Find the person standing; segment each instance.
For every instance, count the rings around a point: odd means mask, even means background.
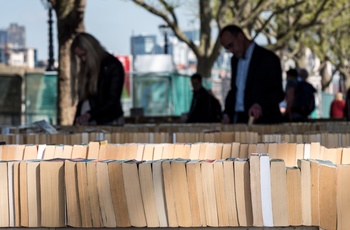
[[[191,76],[191,83],[193,90],[193,95],[191,105],[189,112],[185,115],[185,119],[187,123],[207,123],[220,122],[222,117],[221,106],[219,102],[208,90],[203,87],[202,82],[202,76],[197,73]]]
[[[247,123],[250,116],[254,117],[254,122],[266,124],[273,123],[279,123],[283,121],[282,115],[280,111],[279,104],[284,98],[284,93],[282,83],[282,72],[280,60],[278,56],[272,52],[258,45],[253,41],[247,38],[241,28],[235,25],[229,25],[220,30],[220,41],[222,46],[234,55],[231,60],[231,69],[232,73],[231,82],[231,88],[226,97],[224,113],[222,123]]]
[[[344,114],[345,104],[346,104],[344,99],[343,98],[343,94],[340,92],[339,92],[335,94],[335,97],[331,104],[330,111],[330,117],[333,118],[344,118]]]
[[[98,125],[117,124],[124,124],[123,111],[121,103],[121,97],[124,80],[124,69],[122,63],[115,57],[106,51],[95,37],[90,34],[82,32],[76,35],[70,47],[71,67],[71,82],[72,88],[71,90],[73,102],[78,101],[76,113],[74,121],[74,125],[85,125],[94,124]]]

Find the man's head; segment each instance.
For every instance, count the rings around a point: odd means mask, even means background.
[[[198,73],[196,73],[191,76],[191,81],[192,87],[194,92],[198,92],[202,87],[202,76]]]
[[[251,41],[248,39],[244,33],[241,28],[235,25],[229,25],[225,27],[220,31],[220,42],[223,47],[230,52],[235,56],[238,58],[244,58],[245,54],[246,51]]]
[[[298,77],[298,73],[297,70],[292,68],[293,69],[288,69],[290,70],[286,71],[287,77],[287,79],[292,79],[292,78],[296,79]]]
[[[308,77],[308,71],[305,69],[300,69],[299,72],[299,76],[304,80],[306,80]]]

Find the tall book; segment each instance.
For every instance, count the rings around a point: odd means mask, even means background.
[[[165,195],[163,179],[162,166],[161,160],[157,160],[152,162],[152,169],[153,183],[155,198],[156,205],[159,221],[159,227],[167,227],[168,225],[165,200]]]
[[[310,163],[311,185],[311,213],[312,225],[315,226],[319,226],[319,170],[318,165],[319,167],[317,160],[310,159]]]
[[[64,188],[64,174],[63,161],[52,161],[48,162],[42,161],[44,162],[40,162],[40,183],[41,205],[41,227],[65,227],[65,211]]]
[[[280,159],[271,159],[270,163],[271,177],[271,188],[272,204],[273,222],[274,226],[289,226],[288,217],[288,200],[287,191],[286,172],[286,168],[284,160]]]
[[[301,195],[302,203],[301,201],[302,207],[302,224],[305,226],[311,226],[312,224],[312,217],[311,198],[311,194],[312,196],[311,189],[312,188],[311,181],[311,163],[309,160],[305,159],[298,159],[298,167],[300,168],[301,174]]]
[[[257,227],[261,227],[264,226],[263,224],[262,207],[261,186],[260,175],[261,175],[260,168],[260,158],[259,154],[252,154],[250,157],[250,187],[252,204],[253,220],[253,226]]]
[[[345,230],[350,229],[350,214],[349,210],[350,204],[350,198],[349,194],[350,182],[349,177],[350,179],[350,165],[337,165],[336,177],[337,185],[336,183],[336,188],[337,196],[336,194],[337,220],[337,229],[340,230]]]
[[[20,175],[19,166],[20,162],[14,162],[13,169],[13,191],[14,200],[15,220],[15,227],[20,227],[21,216],[20,215]]]
[[[67,225],[73,227],[81,227],[81,216],[79,204],[78,184],[77,181],[77,173],[76,162],[68,160],[66,160],[64,166],[65,174],[65,194],[66,198],[67,214]]]
[[[337,229],[337,218],[336,185],[336,174],[337,168],[332,162],[328,161],[319,161],[319,213],[320,227],[324,229]]]
[[[302,221],[301,190],[301,186],[300,169],[296,167],[288,167],[287,170],[287,188],[288,194],[288,219],[289,225],[294,226],[298,226],[302,225]]]
[[[248,226],[253,226],[253,220],[252,203],[250,190],[250,176],[248,159],[244,158],[238,158],[234,160],[235,189],[238,219],[239,226],[247,227]]]
[[[233,227],[239,226],[238,225],[238,221],[237,210],[236,199],[235,184],[234,169],[233,160],[234,159],[230,158],[223,162],[224,178],[225,184],[224,182],[225,196],[225,202],[227,203],[226,208],[227,213],[228,217],[228,226]]]
[[[202,177],[203,189],[204,205],[206,212],[206,218],[207,226],[214,227],[218,227],[219,225],[217,206],[215,188],[215,181],[214,176],[213,161],[202,161],[201,167]]]
[[[8,227],[10,226],[9,215],[9,205],[8,176],[8,172],[7,163],[5,162],[0,162],[0,179],[1,183],[0,190],[0,214],[1,212],[0,219],[0,227]]]
[[[176,214],[179,227],[192,227],[192,216],[190,210],[190,205],[188,187],[186,172],[186,168],[185,167],[187,160],[176,160],[176,159],[171,161],[171,176],[172,174],[171,182],[173,185],[173,190],[175,205]]]
[[[214,183],[216,199],[216,203],[218,215],[218,225],[221,227],[225,227],[229,226],[227,209],[228,204],[226,202],[225,188],[225,184],[224,167],[223,165],[224,161],[222,160],[216,160],[214,163],[213,167],[214,177]]]
[[[9,211],[9,225],[10,227],[14,227],[15,225],[15,200],[13,199],[17,198],[14,196],[14,163],[16,162],[10,161],[8,163],[7,161],[7,166],[8,170],[7,174],[8,178],[8,186],[9,201],[8,199],[9,208],[8,213]]]
[[[27,166],[26,162],[23,161],[19,163],[19,195],[20,205],[19,203],[20,211],[20,225],[25,227],[28,226],[29,226],[28,207],[27,185]]]
[[[147,227],[159,227],[158,211],[157,208],[155,196],[153,179],[152,170],[152,161],[146,161],[139,164],[139,175],[141,192],[145,215],[146,219]]]
[[[100,208],[101,212],[101,216],[104,227],[116,227],[116,223],[114,210],[109,180],[108,167],[106,162],[97,162],[96,165],[97,174],[96,175],[98,179],[97,180],[97,185],[99,197]]]
[[[169,227],[178,227],[178,223],[176,211],[175,206],[175,200],[174,196],[173,185],[171,182],[172,178],[172,174],[170,160],[165,160],[163,161],[162,162],[162,167],[164,186],[164,190],[166,203],[166,207],[168,219],[168,223]]]
[[[130,216],[127,206],[126,197],[122,168],[122,162],[114,161],[108,163],[108,170],[110,183],[110,187],[111,191],[113,204],[116,223],[117,228],[118,227],[131,227],[130,219],[129,214]]]
[[[273,225],[272,201],[271,186],[270,159],[268,154],[260,154],[260,184],[262,208],[263,225],[266,227],[272,227]]]
[[[87,210],[90,214],[87,215],[87,217],[91,215],[91,221],[87,222],[93,226],[91,227],[103,227],[103,221],[102,221],[100,205],[98,189],[97,180],[97,175],[96,162],[92,161],[88,161],[85,165],[86,169],[86,175],[87,189],[88,190],[83,193],[86,194],[87,192],[88,202],[89,202],[87,207],[91,210]]]
[[[40,189],[40,162],[36,161],[38,162],[27,162],[27,185],[28,207],[28,227],[40,227],[41,225],[41,201],[40,196],[41,198]]]
[[[122,164],[122,168],[126,198],[128,210],[129,210],[131,226],[136,227],[143,227],[147,226],[141,192],[139,176],[138,175],[137,162],[127,162]]]
[[[89,163],[83,162],[78,162],[76,163],[77,173],[77,181],[78,189],[79,205],[81,216],[81,226],[84,227],[92,227],[92,216],[91,211],[95,210],[91,210],[90,206],[88,189],[87,172],[87,166],[85,166]]]

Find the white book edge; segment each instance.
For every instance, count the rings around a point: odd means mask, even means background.
[[[270,159],[268,155],[261,155],[260,158],[260,175],[261,195],[262,211],[263,221],[263,225],[266,227],[274,227],[273,222],[272,201],[271,190],[270,169]]]

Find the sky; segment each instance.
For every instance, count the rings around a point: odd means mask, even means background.
[[[162,19],[152,14],[135,4],[130,0],[86,0],[85,23],[86,32],[90,33],[96,37],[106,49],[112,53],[121,55],[130,54],[130,38],[132,35],[151,34],[157,35],[157,40],[159,44],[162,40],[162,36],[158,28],[159,25],[164,23]],[[48,12],[45,8],[41,0],[0,0],[0,29],[7,29],[11,23],[16,23],[21,26],[25,26],[26,32],[26,46],[30,48],[36,48],[38,52],[38,60],[47,60],[48,54]],[[179,13],[179,23],[182,28],[187,29],[193,27],[190,20],[194,18],[189,9],[184,7]],[[54,43],[54,51],[55,59],[57,59],[57,46],[56,17],[54,13],[53,17],[54,23],[53,27]]]

